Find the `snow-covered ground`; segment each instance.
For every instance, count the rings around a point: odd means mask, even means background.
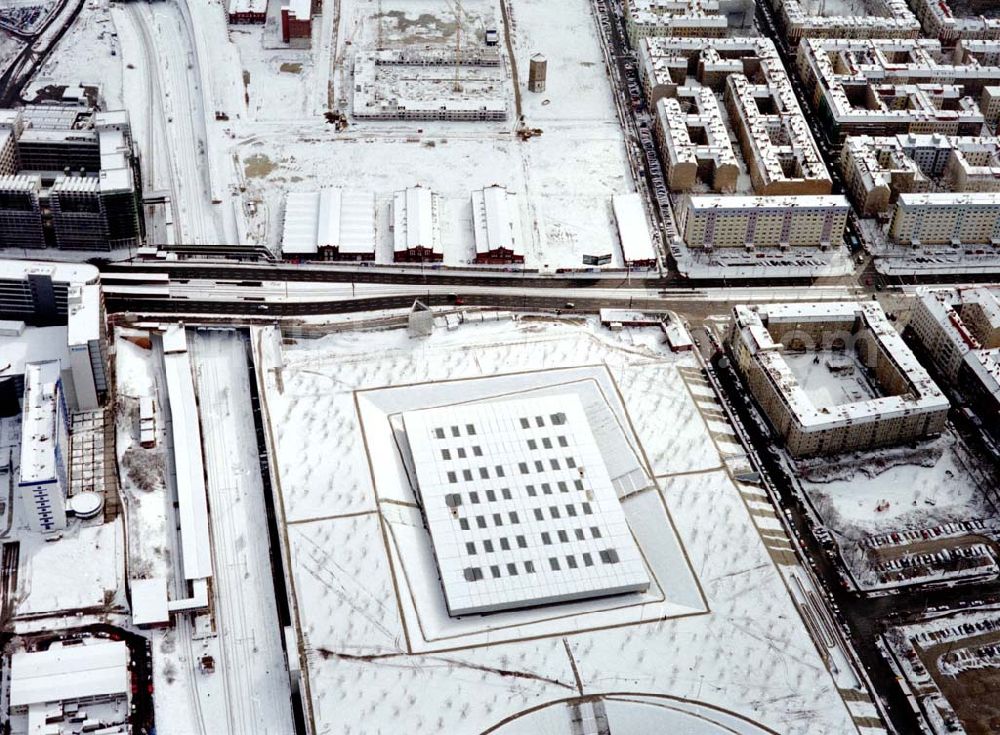
[[[815,406],[830,407],[864,401],[878,396],[878,392],[865,378],[860,361],[850,353],[825,351],[821,352],[812,351],[800,353],[785,351],[783,356],[790,369]]]
[[[273,329],[257,331],[254,338],[274,449],[280,509],[286,523],[300,637],[305,653],[307,703],[318,731],[385,733],[403,724],[409,732],[478,732],[510,719],[510,732],[537,732],[535,720],[517,720],[528,709],[576,696],[627,692],[683,698],[722,708],[783,733],[841,733],[855,730],[851,716],[873,716],[873,710],[851,711],[843,702],[776,569],[776,551],[760,536],[767,500],[758,509],[730,479],[721,456],[741,452],[690,355],[677,357],[632,330],[613,334],[587,323],[527,319],[465,326],[412,340],[405,330],[345,333],[282,345]],[[652,566],[669,557],[668,545],[677,542],[689,568],[695,596],[684,592],[683,576],[663,586],[663,592],[691,609],[686,614],[646,605],[650,614],[636,619],[634,604],[616,609],[577,602],[572,619],[537,620],[539,613],[515,612],[456,620],[425,613],[427,596],[440,593],[432,574],[417,578],[421,517],[409,500],[383,493],[396,469],[377,417],[411,402],[452,402],[483,397],[483,391],[540,389],[565,379],[582,380],[608,398],[655,484],[625,500],[632,526]],[[558,704],[554,722],[568,723],[568,713]],[[768,537],[782,535],[774,516]],[[454,636],[442,651],[440,636]],[[745,722],[739,732],[756,732]]]

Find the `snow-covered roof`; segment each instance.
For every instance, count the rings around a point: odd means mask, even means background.
[[[56,439],[58,430],[60,363],[56,360],[27,364],[25,374],[24,403],[21,432],[20,483],[27,484],[53,481],[57,476],[57,456]]]
[[[889,418],[911,414],[915,411],[945,411],[951,404],[910,350],[876,302],[807,303],[770,304],[757,308],[738,306],[733,310],[741,338],[802,428],[807,431],[817,431],[851,422]],[[774,341],[770,333],[785,322],[794,330],[794,324],[808,321],[840,324],[849,320],[859,320],[863,329],[867,330],[883,357],[889,361],[906,382],[908,389],[898,394],[832,406],[816,406],[794,375],[782,354],[780,343]]]
[[[850,205],[845,197],[841,195],[764,196],[729,196],[697,195],[690,197],[690,210],[695,211],[713,210],[726,211],[738,211],[744,214],[748,209],[767,210],[805,209],[807,208],[848,210]]]
[[[311,0],[287,0],[285,7],[288,9],[290,17],[296,20],[304,21],[311,19]]]
[[[282,252],[287,255],[302,254],[315,254],[322,247],[338,248],[338,252],[360,254],[375,253],[375,198],[373,192],[345,188],[329,187],[313,192],[292,192],[287,195],[282,240]]]
[[[394,192],[393,206],[394,252],[400,252],[421,247],[435,251],[440,251],[440,226],[438,218],[438,196],[428,188],[417,186]]]
[[[24,192],[29,193],[33,192],[37,194],[41,189],[41,177],[37,175],[13,174],[0,175],[0,191],[7,192]]]
[[[0,260],[0,280],[25,280],[30,276],[36,275],[48,276],[54,281],[74,284],[81,283],[97,283],[99,276],[99,271],[95,266],[88,264],[23,260]]]
[[[180,526],[182,562],[186,579],[200,579],[213,576],[201,432],[194,388],[190,358],[186,350],[186,339],[183,326],[172,325],[163,338],[165,370],[170,411]]]
[[[54,643],[44,651],[20,651],[12,655],[10,670],[10,707],[17,707],[40,703],[108,696],[128,695],[130,690],[129,651],[125,641],[96,640],[88,644],[71,646]]]
[[[453,616],[525,607],[648,589],[649,578],[578,395],[566,395],[440,407],[404,413],[403,421],[416,472],[422,506],[431,537],[449,612]]]
[[[521,222],[516,195],[507,191],[505,187],[495,185],[479,190],[473,191],[471,195],[474,233],[477,254],[487,254],[502,248],[517,254],[523,254],[521,239]]]
[[[100,339],[101,333],[100,325],[101,315],[100,303],[101,295],[100,287],[97,283],[77,286],[72,286],[69,291],[68,303],[67,338],[69,346],[84,345],[91,341]]]
[[[133,622],[137,625],[154,625],[169,622],[169,617],[166,578],[162,577],[155,577],[151,579],[138,579],[130,581]]]
[[[625,264],[643,261],[655,261],[657,256],[652,240],[645,209],[641,197],[637,192],[628,194],[617,194],[612,197],[612,203],[624,257]]]
[[[62,326],[24,328],[18,334],[15,328],[6,329],[0,335],[0,378],[12,375],[24,375],[27,364],[51,360],[58,360],[64,365],[70,365],[67,338],[67,328]],[[23,322],[7,322],[7,324],[23,324]]]
[[[267,0],[229,0],[228,12],[232,14],[251,13],[262,14],[266,13],[267,4]]]

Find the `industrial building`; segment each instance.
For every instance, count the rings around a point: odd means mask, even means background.
[[[131,699],[133,684],[128,646],[124,641],[101,638],[85,638],[82,642],[70,644],[57,641],[42,650],[20,650],[11,655],[9,671],[10,697],[10,731],[12,735],[73,735],[77,733],[93,733],[97,735],[129,735],[132,731],[132,710]]]
[[[454,617],[646,591],[651,579],[631,531],[579,397],[569,392],[565,395],[448,406],[407,412],[401,417],[416,474],[419,501],[432,545],[449,615]]]
[[[628,194],[617,194],[612,197],[612,206],[623,255],[623,260],[627,268],[652,268],[656,266],[658,259],[642,197],[637,192]]]
[[[28,248],[55,247],[68,250],[109,250],[140,247],[144,241],[145,227],[142,206],[141,178],[127,113],[123,111],[102,112],[92,108],[69,105],[30,105],[16,110],[5,110],[0,117],[0,150],[13,145],[13,170],[6,152],[0,158],[0,244]]]
[[[20,320],[32,325],[66,324],[69,312],[69,292],[72,286],[97,283],[99,276],[97,268],[89,264],[59,263],[21,260],[0,260],[0,319]]]
[[[472,205],[473,227],[476,251],[475,260],[477,264],[524,264],[524,252],[519,204],[516,195],[507,191],[505,187],[495,185],[479,190],[473,191],[471,195]]]
[[[990,17],[976,14],[956,15],[949,0],[910,0],[913,9],[928,36],[935,37],[946,43],[950,44],[961,39],[1000,39],[1000,14]],[[987,0],[982,4],[985,9]]]
[[[1000,84],[1000,41],[960,41],[954,51],[946,52],[938,40],[916,39],[823,39],[805,38],[799,45],[797,56],[798,70],[821,123],[830,128],[835,138],[864,134],[885,135],[904,133],[940,133],[948,135],[979,135],[986,119],[977,101],[986,89]]]
[[[656,110],[657,135],[666,161],[668,185],[674,191],[690,191],[699,177],[716,192],[735,191],[740,170],[719,100],[723,98],[730,125],[737,136],[754,192],[762,196],[798,194],[823,195],[832,192],[831,180],[773,43],[769,39],[751,38],[693,39],[683,38],[645,38],[638,44],[638,69],[650,106]]]
[[[688,247],[698,249],[731,248],[788,248],[807,247],[825,249],[840,247],[843,243],[843,235],[850,209],[847,199],[839,195],[821,196],[760,197],[748,196],[690,196],[680,213],[680,228]]]
[[[859,13],[852,15],[829,15],[808,11],[799,0],[769,0],[791,45],[797,44],[802,37],[849,38],[916,38],[920,35],[921,25],[905,0],[869,0],[872,4],[877,4],[881,12]]]
[[[888,137],[854,136],[846,140],[841,153],[841,165],[846,186],[861,212],[867,216],[888,215],[900,194],[936,192],[940,194],[972,192],[1000,192],[1000,140],[992,137],[961,137],[936,134],[902,134]]]
[[[440,231],[440,196],[426,187],[417,186],[395,192],[392,204],[391,224],[393,235],[394,262],[439,262],[443,260]]]
[[[757,307],[735,306],[726,343],[734,363],[756,401],[793,457],[826,455],[903,443],[941,433],[946,421],[950,403],[917,360],[876,302],[771,304]],[[825,394],[800,380],[803,362],[808,369],[849,377],[850,392]],[[792,359],[798,364],[798,374],[791,366]]]
[[[376,253],[376,206],[374,193],[355,189],[329,187],[309,192],[291,192],[286,195],[282,237],[282,253],[285,258],[294,258],[349,261],[374,261]]]
[[[916,306],[912,313],[909,325],[942,378],[963,391],[989,430],[1000,437],[1000,289],[983,286],[938,289],[924,288],[918,290]]]
[[[892,244],[907,247],[936,246],[943,245],[958,247],[1000,248],[1000,193],[904,193],[899,195],[888,230],[888,238]]]
[[[68,491],[69,415],[61,377],[60,361],[48,361],[26,365],[21,434],[22,432],[18,487],[18,494],[23,511],[32,530],[45,533],[64,529],[66,525],[66,500]]]

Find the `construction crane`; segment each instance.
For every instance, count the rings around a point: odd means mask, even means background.
[[[453,84],[453,91],[458,92],[462,92],[462,88],[460,76],[461,58],[462,58],[461,40],[463,16],[467,17],[460,0],[445,0],[450,6],[455,16],[456,34],[455,67],[455,74]]]

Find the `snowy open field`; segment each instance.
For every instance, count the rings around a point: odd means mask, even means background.
[[[627,692],[651,698],[644,704],[607,701],[608,714],[624,733],[637,722],[654,723],[664,700],[712,714],[703,718],[672,713],[668,728],[725,720],[735,732],[760,733],[741,716],[781,733],[842,733],[855,731],[851,716],[797,613],[745,499],[729,477],[716,442],[726,431],[725,423],[701,412],[711,399],[693,377],[699,370],[692,356],[677,357],[627,331],[616,335],[587,323],[526,320],[464,326],[417,341],[402,330],[340,334],[282,344],[271,328],[256,332],[254,338],[274,452],[301,638],[307,671],[306,694],[317,731],[356,733],[396,732],[481,732],[504,722],[503,732],[569,732],[566,698]],[[575,391],[583,401],[606,400],[628,446],[615,456],[634,455],[647,486],[623,499],[623,508],[657,582],[648,593],[548,608],[452,619],[441,613],[441,593],[423,536],[422,518],[400,477],[402,460],[392,451],[391,415],[408,407],[484,399],[494,394]],[[553,704],[524,720],[527,709]]]

